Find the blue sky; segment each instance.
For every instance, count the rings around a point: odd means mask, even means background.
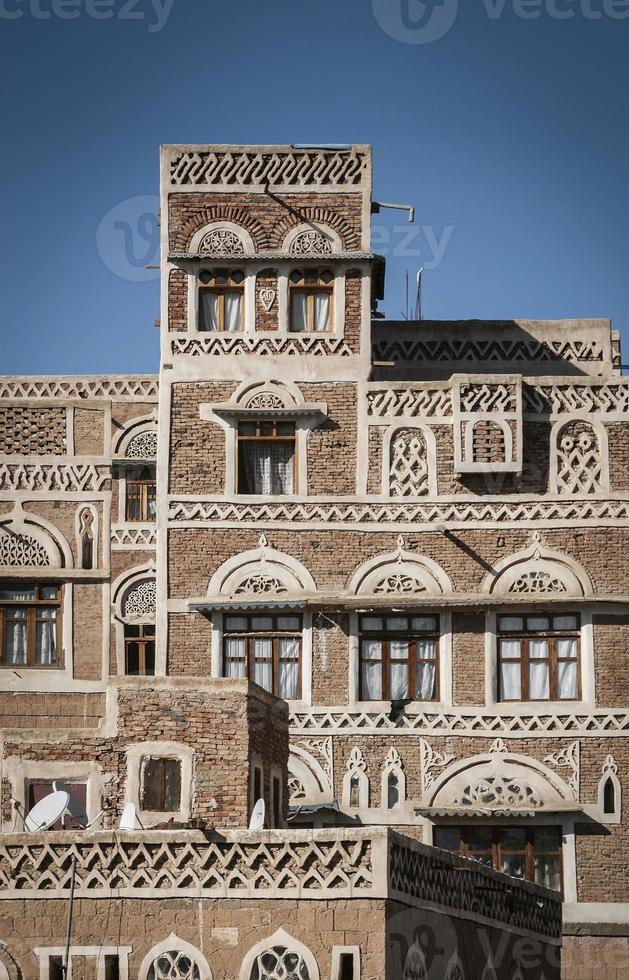
[[[1,239],[3,336],[1,373],[125,373],[157,370],[158,280],[142,266],[156,260],[154,223],[160,143],[370,142],[374,147],[375,199],[414,204],[415,226],[407,225],[403,213],[389,212],[375,218],[376,245],[388,258],[386,314],[397,319],[405,306],[404,277],[424,264],[424,316],[434,318],[477,318],[611,316],[625,338],[629,363],[629,277],[627,273],[629,119],[629,0],[458,0],[268,0],[267,4],[243,0],[67,0],[0,0],[0,62],[4,148],[0,160],[4,234]]]

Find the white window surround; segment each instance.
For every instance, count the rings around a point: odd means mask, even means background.
[[[596,705],[594,652],[592,611],[581,609],[576,601],[573,611],[580,613],[580,645],[581,700],[504,702],[498,699],[498,669],[497,628],[498,616],[508,614],[526,614],[529,610],[523,606],[507,606],[495,612],[486,612],[485,625],[485,705],[497,714],[513,715],[522,714],[530,714],[533,709],[540,714],[578,710],[593,710]],[[534,607],[539,611],[543,597],[535,597]],[[551,609],[551,602],[544,608]]]
[[[193,783],[193,748],[175,741],[154,741],[132,745],[126,749],[127,759],[127,776],[125,788],[125,803],[134,803],[142,826],[147,827],[164,822],[172,818],[181,822],[187,822],[190,818],[192,805]],[[149,758],[175,758],[181,763],[181,791],[180,808],[175,811],[146,811],[141,808],[141,783],[143,772],[143,760]]]
[[[76,508],[75,517],[75,532],[77,555],[77,561],[78,567],[81,567],[81,550],[82,546],[81,525],[81,516],[86,510],[90,513],[93,519],[91,527],[92,535],[92,568],[95,569],[99,567],[99,563],[101,551],[100,532],[100,525],[98,512],[95,506],[89,503],[83,503]]]
[[[452,707],[453,701],[452,656],[452,612],[445,609],[439,609],[437,604],[434,609],[421,609],[422,615],[434,615],[439,617],[440,636],[438,646],[437,659],[440,697],[438,701],[423,701],[413,700],[405,709],[407,714],[419,714],[425,711],[436,712]],[[359,614],[353,611],[350,615],[349,655],[349,707],[355,710],[390,711],[392,701],[363,701],[359,700],[360,686],[360,657]],[[391,610],[395,608],[395,597],[391,596],[391,609],[379,609],[372,614],[391,614]]]
[[[387,754],[382,770],[381,777],[381,790],[380,805],[382,809],[389,811],[395,810],[398,814],[406,801],[406,778],[403,767],[402,761],[397,750],[393,746]],[[391,774],[395,775],[397,783],[398,800],[394,807],[388,807],[388,800],[389,778]]]
[[[58,780],[68,783],[84,783],[86,787],[86,813],[89,821],[94,820],[101,811],[104,791],[109,779],[96,762],[36,761],[10,756],[4,760],[4,775],[11,785],[11,797],[20,804],[22,814],[26,812],[27,804],[26,786],[29,782],[43,780],[49,781]],[[9,832],[13,825],[13,814],[9,821],[4,821],[2,828],[4,832]],[[21,829],[21,820],[18,816],[17,829]]]
[[[156,565],[151,562],[147,564],[127,569],[112,583],[111,596],[111,614],[115,632],[117,676],[126,676],[124,629],[126,624],[139,625],[155,625],[157,615],[128,619],[125,615],[123,606],[126,595],[135,586],[145,581],[156,579]],[[156,661],[156,675],[158,673]]]
[[[312,706],[312,612],[297,609],[294,613],[302,615],[301,676],[302,697],[297,700],[290,699],[287,703],[295,710]],[[212,615],[211,677],[223,677],[222,649],[223,645],[223,619],[225,615],[240,615],[239,610],[235,609],[233,613],[215,612]],[[260,615],[264,615],[264,608],[255,611]]]
[[[72,980],[72,961],[74,957],[96,959],[95,980],[105,980],[105,958],[111,956],[118,956],[120,980],[128,980],[129,974],[128,958],[133,948],[129,946],[83,946],[71,945],[69,949],[68,969],[66,980]],[[55,957],[65,958],[65,946],[61,947],[35,947],[33,951],[39,960],[39,980],[49,980],[50,974],[50,958]]]
[[[562,431],[567,427],[576,422],[585,422],[595,433],[598,443],[598,452],[601,468],[600,480],[601,488],[598,494],[602,497],[608,496],[610,485],[608,439],[607,427],[599,420],[593,418],[589,412],[576,412],[567,416],[563,417],[553,424],[550,435],[550,458],[549,471],[550,491],[553,495],[558,493],[558,477],[559,443]],[[583,495],[589,498],[597,495],[592,493]]]
[[[230,498],[235,497],[240,501],[253,500],[258,502],[262,500],[270,502],[282,502],[307,495],[308,489],[308,461],[307,446],[309,432],[320,424],[320,419],[311,417],[298,416],[294,418],[295,426],[295,460],[297,481],[294,494],[268,495],[254,495],[238,494],[237,489],[238,431],[238,421],[234,419],[217,419],[218,424],[225,430],[226,458],[226,474],[225,495]],[[294,420],[287,411],[287,419]]]
[[[231,337],[255,334],[256,324],[255,318],[256,304],[256,284],[257,272],[267,266],[261,265],[259,270],[248,261],[237,258],[227,261],[220,256],[215,260],[209,257],[206,259],[192,262],[188,271],[187,307],[188,311],[187,325],[189,334],[202,337],[220,336]],[[205,269],[231,271],[241,270],[245,276],[243,284],[243,301],[244,305],[242,330],[233,332],[203,331],[198,330],[199,314],[199,274]]]
[[[238,980],[251,980],[251,973],[257,957],[266,951],[279,946],[300,954],[308,971],[309,980],[320,980],[320,973],[315,957],[307,946],[289,934],[284,929],[280,928],[272,935],[254,945],[244,956],[238,976]],[[140,974],[139,980],[146,979]]]
[[[193,960],[198,968],[201,980],[212,980],[212,973],[208,961],[200,950],[188,942],[171,933],[168,938],[152,947],[142,960],[137,976],[139,980],[147,980],[151,967],[158,957],[169,952],[181,953]]]
[[[329,269],[334,275],[333,286],[332,311],[332,330],[318,333],[306,333],[290,330],[290,304],[289,300],[290,290],[290,273],[296,269],[305,269],[314,267],[312,261],[304,262],[300,256],[295,256],[294,260],[289,264],[280,263],[276,266],[278,271],[278,300],[279,304],[278,325],[278,330],[269,336],[295,337],[314,336],[333,338],[342,338],[345,333],[346,293],[346,276],[349,269],[355,265],[335,261],[333,256],[323,256],[316,267]]]
[[[622,788],[617,775],[618,767],[617,763],[613,756],[608,755],[603,764],[601,777],[598,784],[597,799],[599,813],[598,818],[601,823],[607,825],[620,824],[622,819]],[[610,780],[614,792],[615,809],[610,813],[605,813],[604,802],[605,785]]]
[[[73,620],[74,604],[73,595],[74,591],[72,582],[64,581],[62,575],[54,571],[53,575],[56,582],[62,587],[61,630],[57,637],[58,645],[64,666],[41,668],[34,667],[6,666],[0,667],[0,681],[6,690],[17,691],[70,691],[75,689],[73,663]],[[23,571],[20,569],[8,570],[1,575],[4,580],[24,581],[25,577],[35,582],[41,579],[41,575],[12,575],[10,571]],[[52,577],[49,571],[45,578],[50,581]]]
[[[352,980],[360,980],[361,975],[360,960],[360,946],[334,946],[332,949],[332,961],[331,976],[332,980],[339,980],[340,976],[340,963],[342,954],[348,954],[352,956],[353,960],[353,971]]]
[[[351,751],[346,767],[346,772],[343,778],[342,791],[342,804],[344,808],[353,813],[367,810],[370,805],[370,781],[366,771],[366,764],[361,750],[355,746]],[[358,806],[352,806],[351,797],[352,781],[358,781]]]

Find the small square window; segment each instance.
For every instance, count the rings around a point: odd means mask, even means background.
[[[181,763],[179,759],[150,757],[143,760],[142,773],[141,806],[142,810],[158,812],[175,812],[181,809]]]

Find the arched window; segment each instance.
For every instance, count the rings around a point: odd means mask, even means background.
[[[311,980],[308,968],[301,954],[286,947],[278,945],[259,954],[255,960],[250,975],[250,980]]]
[[[343,781],[343,792],[342,796],[343,806],[347,808],[367,808],[369,804],[369,781],[366,771],[366,764],[361,751],[358,747],[354,747],[351,751],[347,764],[347,769]]]
[[[405,801],[406,793],[406,782],[401,759],[398,752],[395,748],[391,748],[388,753],[385,762],[382,775],[381,796],[381,806],[386,809],[396,809]]]
[[[601,813],[603,823],[619,823],[621,818],[622,802],[622,793],[621,786],[618,776],[618,766],[613,756],[609,755],[605,758],[602,768],[602,773],[598,788],[598,803]]]
[[[506,457],[505,434],[501,424],[492,420],[482,419],[472,424],[472,461],[476,464],[505,463]]]
[[[142,962],[138,974],[138,980],[212,980],[212,974],[206,959],[201,952],[189,943],[172,934],[166,940],[151,949]]]
[[[616,810],[616,796],[614,783],[608,777],[605,781],[603,791],[603,811],[605,815],[613,814]]]
[[[605,427],[599,424],[594,424],[582,419],[574,419],[554,429],[555,444],[552,459],[552,470],[551,489],[561,495],[596,493],[609,488],[609,479],[606,448],[607,440]]]
[[[78,532],[79,564],[81,568],[86,570],[93,569],[96,563],[95,544],[96,519],[94,513],[90,507],[84,507],[79,511],[78,518]]]

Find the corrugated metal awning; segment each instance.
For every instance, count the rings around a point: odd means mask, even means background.
[[[305,599],[278,599],[269,598],[265,599],[231,598],[224,599],[194,600],[188,604],[189,611],[209,611],[263,609],[283,609],[290,608],[302,609],[306,607],[307,603]]]
[[[578,804],[564,803],[566,804],[550,804],[536,809],[498,808],[494,809],[468,806],[454,807],[421,807],[415,809],[415,815],[429,819],[448,818],[476,819],[489,818],[504,818],[531,819],[537,816],[565,813],[583,813],[583,808]]]

